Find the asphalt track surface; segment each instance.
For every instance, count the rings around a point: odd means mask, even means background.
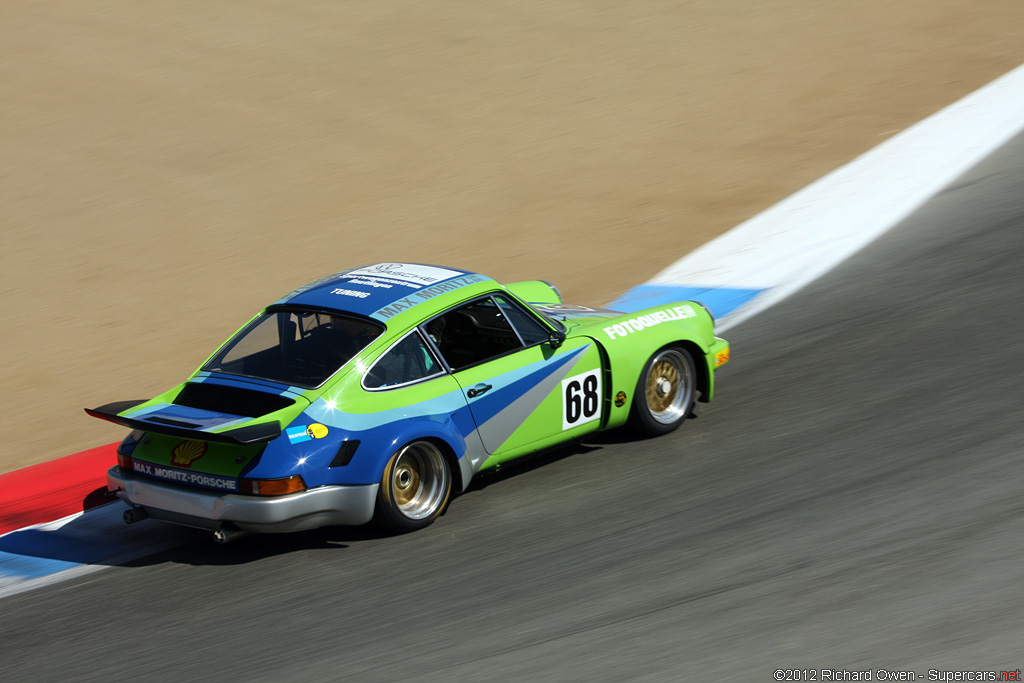
[[[222,548],[197,531],[194,542],[165,554],[0,601],[0,655],[4,680],[486,680],[771,680],[777,668],[926,670],[1017,669],[1024,663],[1024,565],[1018,558],[1024,543],[1024,429],[1021,425],[1024,231],[1024,137],[1019,137],[894,230],[802,292],[730,331],[734,360],[721,371],[717,400],[670,437],[639,441],[620,434],[493,475],[456,500],[445,517],[423,533],[381,538],[361,529],[334,529],[281,537],[246,538]]]

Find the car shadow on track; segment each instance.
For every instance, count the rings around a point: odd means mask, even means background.
[[[286,534],[259,534],[243,536],[226,544],[220,545],[213,542],[211,533],[198,530],[188,530],[196,535],[192,541],[173,548],[120,563],[124,566],[139,567],[170,563],[210,566],[236,565],[257,563],[281,555],[350,549],[382,543],[413,547],[425,542],[428,536],[439,531],[436,525],[422,531],[405,534],[388,531],[372,524],[355,527],[330,527]],[[498,469],[481,473],[453,502],[457,514],[459,498],[471,495],[526,473],[572,456],[601,450],[599,446],[576,443],[534,455]],[[147,520],[139,524],[164,524],[151,520]],[[440,533],[451,533],[450,528]]]
[[[119,563],[123,566],[141,567],[169,563],[209,566],[236,565],[258,563],[280,555],[351,549],[383,543],[414,547],[424,542],[429,542],[428,536],[439,531],[436,525],[425,530],[408,534],[394,533],[371,524],[355,527],[330,527],[286,534],[259,534],[243,536],[224,545],[214,543],[210,532],[188,529],[188,539],[178,546]],[[527,473],[573,456],[601,450],[602,444],[575,443],[525,458],[495,470],[490,470],[477,476],[466,490],[456,497],[452,508],[444,514],[458,514],[458,500]],[[146,520],[133,526],[148,524],[170,526],[158,521]],[[450,528],[440,533],[451,533]]]
[[[462,495],[482,490],[490,486],[573,456],[595,453],[608,446],[638,443],[661,437],[641,434],[627,427],[622,427],[590,435],[579,441],[562,444],[553,448],[520,458],[493,470],[487,470],[476,475],[470,485]],[[686,421],[696,420],[698,416],[692,411]]]
[[[104,490],[90,492],[92,504],[101,506],[55,529],[31,528],[12,533],[0,538],[0,552],[27,560],[57,563],[141,567],[170,563],[212,566],[257,563],[280,555],[339,550],[380,543],[416,546],[424,536],[438,532],[436,527],[410,534],[396,534],[371,524],[358,527],[331,527],[287,534],[258,534],[241,537],[226,544],[214,543],[212,532],[148,520],[126,526],[121,519],[124,507],[118,502],[102,505],[110,500]],[[574,456],[594,454],[609,446],[639,442],[646,439],[626,429],[617,429],[594,435],[582,441],[563,445],[478,474],[467,489],[457,496],[450,511],[458,514],[458,500]]]

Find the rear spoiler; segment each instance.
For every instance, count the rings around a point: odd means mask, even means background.
[[[245,426],[216,433],[197,430],[189,427],[121,416],[118,414],[146,402],[145,400],[110,402],[95,409],[84,409],[87,414],[131,429],[168,435],[188,439],[243,445],[249,445],[269,442],[281,435],[281,427],[278,421],[274,421]]]

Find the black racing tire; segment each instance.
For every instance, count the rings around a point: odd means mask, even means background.
[[[656,352],[643,367],[636,386],[629,423],[633,430],[641,434],[655,436],[669,433],[678,428],[690,413],[696,396],[696,373],[694,361],[690,353],[682,346],[667,346]]]
[[[452,482],[451,468],[447,459],[437,444],[426,440],[418,440],[403,446],[392,456],[384,470],[378,490],[374,520],[381,526],[392,531],[403,533],[425,528],[444,512],[451,496]]]

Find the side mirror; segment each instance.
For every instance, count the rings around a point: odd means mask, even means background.
[[[566,338],[566,333],[562,330],[551,330],[549,333],[549,342],[552,348],[556,349],[562,345]]]

